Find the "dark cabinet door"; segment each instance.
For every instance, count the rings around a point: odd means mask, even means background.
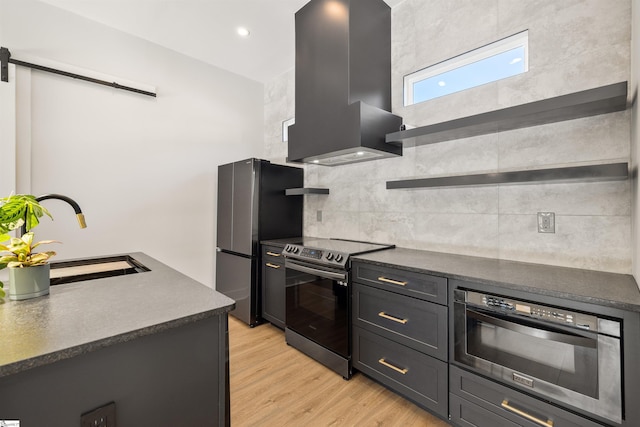
[[[218,187],[217,210],[217,245],[220,249],[227,250],[232,250],[232,234],[233,212],[233,164],[226,164],[218,167]]]
[[[267,259],[263,263],[262,267],[263,289],[263,308],[262,317],[283,330],[285,326],[285,270],[284,265],[272,262]]]

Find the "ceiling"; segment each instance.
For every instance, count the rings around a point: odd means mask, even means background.
[[[260,82],[267,82],[292,68],[295,60],[294,43],[294,14],[310,0],[40,0],[44,2],[176,51],[204,62]],[[235,30],[241,26],[246,27],[252,33],[246,38],[240,37]],[[392,7],[405,0],[384,0]]]

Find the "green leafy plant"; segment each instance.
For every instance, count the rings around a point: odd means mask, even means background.
[[[22,194],[13,194],[4,198],[0,198],[0,242],[4,242],[10,239],[9,232],[18,228],[25,224],[27,232],[39,224],[39,219],[45,214],[52,219],[53,218],[47,209],[40,205],[35,196]]]
[[[54,240],[47,240],[34,243],[34,232],[29,232],[24,234],[21,238],[12,238],[8,246],[0,244],[0,251],[10,253],[0,256],[0,269],[4,266],[12,268],[22,268],[46,264],[51,257],[56,255],[55,251],[37,252],[32,251],[41,244],[60,243]]]
[[[44,264],[56,252],[46,252],[41,255],[31,251],[40,244],[51,243],[54,241],[44,241],[33,244],[33,233],[27,233],[21,238],[12,238],[8,233],[25,225],[27,232],[37,226],[41,217],[46,215],[53,219],[48,210],[39,204],[35,196],[23,194],[12,194],[8,197],[0,198],[0,250],[11,253],[0,258],[0,270],[8,267],[24,267]],[[2,281],[0,281],[0,298],[4,298],[5,294]],[[2,243],[10,241],[7,245]]]

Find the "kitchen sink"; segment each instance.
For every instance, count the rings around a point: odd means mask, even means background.
[[[53,262],[50,265],[50,285],[55,285],[102,278],[141,273],[146,272],[151,270],[127,254],[118,256],[113,256],[65,261]]]

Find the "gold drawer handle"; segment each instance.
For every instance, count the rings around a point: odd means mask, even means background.
[[[380,312],[379,314],[378,312],[378,316],[395,322],[403,324],[405,324],[409,321],[407,319],[403,319],[393,316],[389,315],[384,312]]]
[[[271,251],[267,251],[266,254],[270,256],[279,257],[281,256],[281,254],[272,252]]]
[[[380,360],[379,358],[379,363],[401,374],[405,375],[408,371],[409,370],[405,368],[403,369],[399,368],[389,363],[383,358],[381,358]]]
[[[394,285],[405,286],[409,282],[403,281],[398,281],[386,278],[382,276],[377,278],[379,279],[377,280],[384,282],[394,284]]]
[[[527,419],[544,427],[553,427],[553,421],[551,420],[544,421],[536,417],[525,412],[510,405],[508,399],[504,399],[500,405],[505,409],[523,417]]]
[[[274,264],[270,263],[266,263],[266,266],[276,269],[278,269],[282,266]]]

